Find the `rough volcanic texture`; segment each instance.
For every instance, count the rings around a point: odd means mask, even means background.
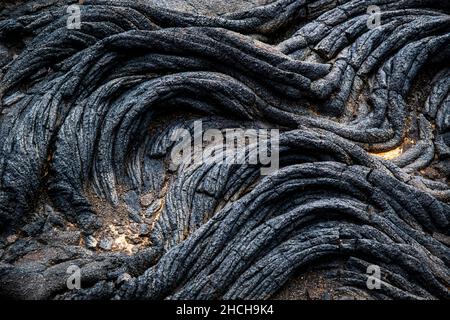
[[[0,296],[25,299],[251,299],[284,298],[343,299],[450,299],[450,2],[433,0],[374,0],[183,1],[87,0],[81,2],[81,30],[67,30],[67,6],[75,1],[38,0],[0,3]],[[264,177],[256,165],[199,164],[183,165],[176,170],[170,170],[171,133],[178,128],[193,130],[194,120],[203,120],[203,128],[280,128],[280,170]],[[367,288],[367,265],[379,265],[382,278],[381,289]],[[70,265],[81,267],[81,290],[69,290],[66,285]],[[381,8],[381,26],[372,29],[367,26],[369,4]]]

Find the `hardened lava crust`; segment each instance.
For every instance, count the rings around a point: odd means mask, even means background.
[[[0,3],[0,297],[21,299],[450,299],[450,2],[433,0],[227,0],[102,0],[64,1],[58,0],[10,1]],[[179,128],[194,131],[194,122],[201,120],[205,129],[248,128],[279,128],[279,169],[262,176],[259,164],[193,163],[170,168],[170,156],[175,144],[170,137]],[[68,28],[69,5],[79,5],[81,28]],[[82,281],[79,289],[68,286],[71,267],[78,266]],[[369,287],[371,265],[380,269],[380,282],[377,288]],[[369,5],[379,8],[379,24],[371,28]]]

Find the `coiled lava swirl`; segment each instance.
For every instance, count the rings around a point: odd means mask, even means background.
[[[0,296],[23,299],[377,299],[450,299],[450,15],[450,2],[430,0],[325,0],[181,1],[85,0],[81,5],[81,29],[67,29],[67,6],[75,1],[47,0],[0,4],[0,292]],[[201,120],[206,128],[279,128],[280,169],[263,177],[257,165],[206,164],[181,166],[172,171],[167,163],[174,143],[169,137],[176,128],[192,129],[195,120]],[[367,288],[367,266],[378,265],[381,271],[381,288],[374,290]],[[81,267],[81,290],[69,290],[66,285],[70,265]],[[380,7],[381,25],[372,29],[367,26],[369,4]]]

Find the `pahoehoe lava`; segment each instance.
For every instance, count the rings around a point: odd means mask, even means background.
[[[450,299],[450,2],[431,0],[261,0],[245,1],[197,0],[179,1],[91,0],[81,1],[81,29],[67,29],[67,7],[79,1],[38,0],[34,1],[8,1],[0,5],[0,297],[23,299],[265,299],[290,297],[301,299]],[[172,171],[168,162],[175,143],[169,138],[178,127],[192,131],[197,119],[207,128],[279,128],[280,169],[266,176],[261,175],[259,165],[207,164],[185,164]],[[81,290],[69,290],[66,284],[69,265],[81,267]],[[367,266],[378,265],[381,271],[381,288],[369,290]],[[369,5],[380,7],[380,25],[374,29],[367,26]]]

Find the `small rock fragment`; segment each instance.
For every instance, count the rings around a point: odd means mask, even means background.
[[[86,244],[87,247],[90,248],[94,248],[96,247],[98,242],[96,238],[94,236],[90,235],[88,236],[87,236],[85,240]]]
[[[13,243],[18,239],[17,235],[13,234],[15,235],[11,235],[7,237],[7,242],[11,244],[12,243]]]
[[[145,236],[149,234],[150,230],[149,226],[146,224],[144,223],[140,225],[139,235],[141,236]]]
[[[132,279],[131,275],[127,273],[125,273],[121,274],[118,278],[117,277],[116,284],[121,285],[123,283],[128,281]]]
[[[154,194],[152,193],[148,193],[150,194],[147,194],[141,197],[141,205],[146,207],[150,205],[150,203],[151,205],[154,199]]]
[[[133,214],[138,215],[141,210],[140,203],[138,195],[135,191],[130,191],[126,193],[123,198],[126,206],[127,211],[131,214]]]
[[[111,250],[113,241],[111,240],[113,239],[107,238],[102,238],[100,242],[99,247],[104,250]]]

